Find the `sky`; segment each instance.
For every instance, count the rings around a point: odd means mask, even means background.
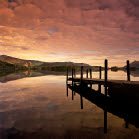
[[[37,60],[51,62],[63,62],[67,61],[88,63],[93,66],[104,66],[104,59],[108,59],[109,63],[109,66],[122,66],[126,64],[126,60],[130,60],[130,62],[135,60],[139,61],[139,0],[0,0],[0,55],[7,55],[23,59]]]

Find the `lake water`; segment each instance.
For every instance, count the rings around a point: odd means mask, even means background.
[[[138,128],[131,124],[128,125],[127,129],[125,120],[114,115],[110,113],[107,113],[107,134],[104,134],[104,111],[100,108],[95,105],[84,98],[83,101],[84,109],[80,109],[80,95],[76,94],[74,97],[74,100],[72,100],[72,91],[69,89],[67,98],[66,76],[59,73],[57,75],[53,73],[46,74],[37,72],[26,72],[22,73],[15,73],[0,77],[0,139],[15,138],[21,139],[24,138],[28,139],[49,138],[99,138],[97,139],[106,138],[111,139],[116,138],[120,139],[121,138],[129,139],[134,138],[134,139],[139,138],[139,128]],[[127,78],[126,73],[123,71],[114,72],[108,71],[108,79],[115,79],[126,80]],[[131,81],[139,81],[139,72],[131,72]],[[93,77],[99,77],[99,72],[93,72]],[[96,84],[92,88],[97,89]],[[137,109],[137,114],[139,111],[138,106]]]

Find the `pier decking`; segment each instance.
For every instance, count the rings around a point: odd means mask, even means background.
[[[94,84],[107,85],[108,87],[111,86],[122,86],[135,87],[139,87],[139,81],[132,81],[118,80],[107,80],[107,81],[106,83],[105,79],[90,78],[82,78],[84,79],[78,78],[68,78],[68,81],[72,81],[78,83],[83,82],[81,83],[90,84]]]

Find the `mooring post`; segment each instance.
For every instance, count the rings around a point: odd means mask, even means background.
[[[128,59],[127,62],[127,80],[130,81],[130,64]]]
[[[105,75],[104,76],[105,80],[104,78],[105,82],[105,96],[107,96],[107,84],[108,74],[107,76],[108,68],[108,61],[109,60],[105,59]],[[105,104],[104,115],[104,133],[107,133],[107,111],[106,106]]]
[[[99,70],[99,74],[100,72],[99,77],[100,80],[102,75],[102,70],[100,65]],[[101,84],[99,84],[98,87],[98,92],[101,93]]]
[[[76,71],[74,67],[74,79],[76,76]]]
[[[109,60],[105,59],[105,82],[107,82],[107,75],[108,65],[108,61]]]
[[[107,96],[107,82],[108,76],[107,78],[108,74],[107,76],[108,66],[108,61],[109,60],[105,59],[105,75],[104,76],[105,84],[104,88],[105,86],[105,96]],[[106,106],[105,104],[104,115],[104,133],[107,133],[107,111]]]
[[[76,78],[76,71],[74,67],[74,78]],[[74,90],[74,97],[76,93],[75,92]],[[76,83],[74,81],[74,87]]]
[[[92,69],[90,67],[90,78],[92,78]],[[92,88],[92,84],[90,84],[90,88]]]
[[[82,84],[83,74],[83,66],[81,66],[81,75],[80,84]]]
[[[87,68],[86,74],[86,78],[88,78],[88,70]]]
[[[72,85],[73,87],[73,83],[74,73],[74,69],[72,67]]]
[[[67,69],[67,85],[68,83],[68,67]]]
[[[90,78],[92,78],[92,69],[90,67]]]
[[[105,94],[107,97],[107,81],[108,77],[107,76],[108,65],[108,61],[109,60],[105,59],[105,76],[104,74],[105,80],[104,78],[105,82]]]
[[[83,78],[83,66],[81,66],[81,81]]]
[[[72,67],[72,87],[73,87],[73,82],[74,73],[74,69]],[[72,89],[72,100],[74,100],[73,89],[73,88]]]

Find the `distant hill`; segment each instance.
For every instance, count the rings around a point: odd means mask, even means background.
[[[5,55],[1,55],[0,58],[0,60],[8,63],[13,64],[21,65],[27,67],[31,67],[40,65],[44,62],[32,60],[25,60],[17,58],[16,58],[9,56]]]
[[[28,68],[24,66],[21,65],[11,64],[0,60],[0,74],[2,71],[3,74],[8,72],[12,72],[20,70],[27,70]],[[1,73],[0,76],[1,78]]]
[[[39,68],[48,67],[60,67],[61,65],[61,67],[65,66],[63,67],[68,66],[90,66],[90,65],[83,63],[66,62],[45,62],[33,60],[27,60],[16,58],[9,56],[5,55],[1,55],[0,58],[1,61],[6,62],[11,64],[15,64],[28,67],[37,67],[35,68],[41,67]]]
[[[4,69],[3,68],[5,69],[11,67],[9,68],[14,68],[15,66],[14,65],[0,60],[0,69]]]
[[[68,62],[45,62],[40,66],[91,66],[89,65],[84,63],[80,63]]]
[[[139,68],[139,61],[132,61],[134,62],[130,63],[130,67],[133,68]],[[124,68],[128,67],[126,66],[122,67]]]

